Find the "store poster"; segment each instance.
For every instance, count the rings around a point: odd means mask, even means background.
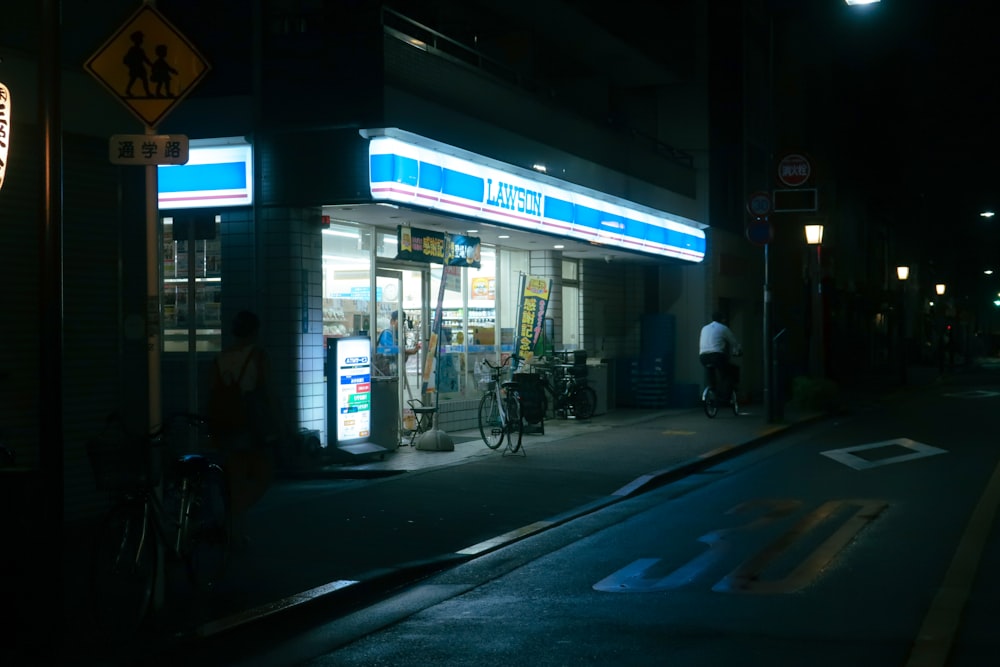
[[[336,383],[336,420],[335,429],[337,445],[341,445],[367,440],[371,433],[372,418],[371,389],[371,356],[370,339],[366,336],[353,336],[341,338],[330,339],[331,344],[335,344],[335,363],[334,376]]]
[[[459,267],[480,268],[481,243],[479,238],[459,235],[453,235],[401,225],[397,227],[397,250],[396,259],[400,259],[425,263],[433,263]]]
[[[535,348],[542,334],[547,307],[550,297],[553,282],[548,278],[527,275],[522,277],[523,283],[523,288],[520,292],[520,301],[518,311],[520,315],[518,337],[518,354],[525,362],[531,359]]]

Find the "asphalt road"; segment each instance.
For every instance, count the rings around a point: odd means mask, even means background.
[[[1000,503],[1000,456],[995,427],[1000,406],[1000,376],[980,371],[949,382],[891,395],[858,412],[777,438],[771,443],[679,481],[607,507],[400,589],[397,594],[328,622],[318,616],[283,620],[255,642],[225,647],[227,664],[252,665],[597,665],[926,666],[974,667],[993,663],[1000,641],[995,637],[1000,577],[989,565],[1000,561],[1000,544],[994,513]]]

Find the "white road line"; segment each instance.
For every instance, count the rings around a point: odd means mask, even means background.
[[[957,547],[948,570],[926,615],[911,649],[910,656],[904,667],[943,667],[947,662],[960,623],[961,615],[977,572],[982,553],[989,537],[1000,500],[1000,463],[998,463],[986,488],[973,512]]]

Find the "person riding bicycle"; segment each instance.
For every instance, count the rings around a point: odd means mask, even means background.
[[[699,345],[699,358],[701,363],[706,369],[706,389],[703,393],[703,397],[712,383],[711,370],[712,365],[717,369],[719,380],[726,383],[735,390],[739,381],[740,367],[731,361],[731,357],[741,355],[741,346],[731,329],[727,325],[727,318],[721,311],[715,311],[712,316],[712,321],[701,329]]]

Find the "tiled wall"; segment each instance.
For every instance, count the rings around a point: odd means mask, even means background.
[[[319,431],[325,444],[325,385],[323,371],[324,358],[322,327],[321,211],[317,208],[267,208],[260,213],[260,232],[258,236],[258,300],[263,322],[264,341],[272,360],[273,388],[281,403],[282,411],[290,426]]]

